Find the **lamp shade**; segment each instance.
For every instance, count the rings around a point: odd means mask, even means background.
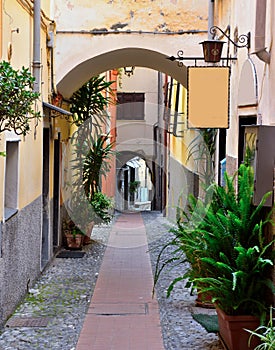
[[[224,42],[219,40],[209,40],[199,43],[203,45],[203,50],[204,58],[205,62],[210,62],[212,63],[219,62],[221,58],[222,50]]]

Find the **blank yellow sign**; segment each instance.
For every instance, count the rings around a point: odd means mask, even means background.
[[[188,67],[188,128],[229,128],[229,85],[230,67],[214,67]]]

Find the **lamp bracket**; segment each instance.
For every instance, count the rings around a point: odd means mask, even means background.
[[[177,53],[177,57],[173,56],[167,57],[165,58],[173,62],[174,61],[178,61],[178,65],[179,67],[183,67],[183,65],[184,65],[182,61],[187,60],[191,61],[195,61],[195,66],[197,65],[197,61],[204,61],[204,57],[184,57],[183,54],[184,56],[183,50],[179,50]],[[238,59],[235,57],[221,57],[221,61],[234,61]]]
[[[237,38],[237,42],[234,42],[222,29],[217,26],[212,26],[209,31],[213,36],[213,39],[216,34],[217,34],[217,30],[221,32],[235,47],[239,48],[246,47],[248,50],[250,47],[250,39],[251,35],[249,31],[247,34],[243,34],[241,35]],[[238,44],[239,43],[241,44]]]

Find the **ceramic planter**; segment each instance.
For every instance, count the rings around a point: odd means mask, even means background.
[[[257,337],[253,337],[251,343],[249,348],[248,344],[250,333],[244,330],[245,329],[254,330],[260,325],[259,318],[253,316],[245,315],[230,316],[226,314],[220,309],[216,307],[218,318],[219,328],[219,332],[221,339],[225,344],[228,350],[252,350],[259,344],[259,340]]]
[[[82,247],[83,243],[83,235],[79,234],[74,235],[70,233],[66,233],[65,235],[67,243],[67,247],[70,249],[80,249]]]

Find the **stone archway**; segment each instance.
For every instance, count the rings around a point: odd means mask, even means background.
[[[187,68],[185,65],[179,66],[176,62],[172,62],[166,58],[169,57],[164,53],[147,49],[129,47],[131,48],[124,48],[111,51],[89,58],[80,62],[76,62],[76,65],[71,67],[70,71],[67,72],[62,72],[61,67],[57,75],[60,79],[57,84],[57,88],[63,97],[68,98],[90,78],[103,72],[113,69],[126,66],[137,66],[149,68],[166,74],[174,78],[186,87],[187,85]],[[174,52],[170,52],[171,55]],[[64,76],[60,76],[63,73]]]
[[[120,211],[127,210],[129,209],[129,203],[131,200],[131,195],[129,192],[130,183],[136,180],[136,169],[139,168],[139,162],[135,159],[142,159],[146,166],[149,170],[150,175],[150,179],[147,179],[150,184],[148,187],[141,183],[141,188],[138,190],[149,190],[148,194],[148,198],[143,200],[143,202],[137,202],[142,206],[136,207],[142,210],[145,210],[144,204],[146,204],[146,210],[156,210],[154,205],[156,192],[155,165],[155,161],[147,157],[141,152],[123,151],[118,154],[116,162],[117,173],[116,180],[117,183],[116,188],[116,209]],[[146,199],[146,203],[144,203]]]

